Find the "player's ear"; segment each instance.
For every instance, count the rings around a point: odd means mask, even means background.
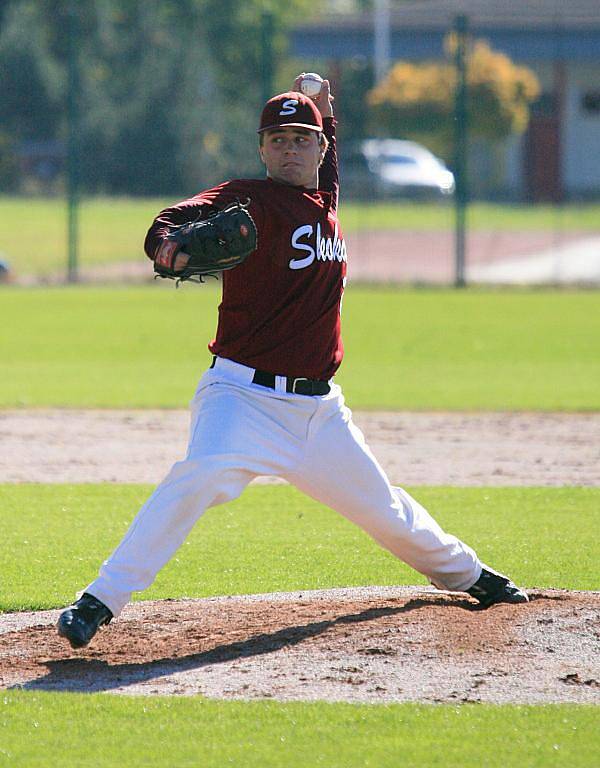
[[[320,165],[323,162],[329,146],[329,143],[326,137],[323,133],[320,133],[318,139],[319,143],[320,155]]]
[[[259,134],[258,149],[259,155],[263,164],[267,165],[266,164],[264,153],[264,134],[260,133],[262,134]]]

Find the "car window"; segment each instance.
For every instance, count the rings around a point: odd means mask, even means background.
[[[387,163],[400,165],[401,164],[407,165],[408,164],[416,164],[416,159],[412,157],[404,156],[385,156],[385,154],[382,158],[383,161]]]

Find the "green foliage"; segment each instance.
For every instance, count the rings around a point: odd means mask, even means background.
[[[7,134],[13,139],[47,139],[54,136],[59,126],[61,105],[60,92],[64,84],[61,79],[61,72],[52,55],[45,30],[41,22],[38,4],[29,0],[9,4],[3,16],[0,39],[0,69],[2,73],[0,80],[0,132]]]
[[[372,127],[377,135],[394,135],[419,138],[429,137],[443,155],[450,158],[454,131],[454,102],[457,78],[455,67],[449,64],[433,62],[414,64],[401,61],[394,65],[386,77],[372,89],[368,98],[372,111]],[[489,139],[502,139],[513,133],[522,133],[528,125],[529,106],[539,95],[540,87],[535,74],[526,67],[517,66],[505,55],[494,51],[482,40],[473,42],[467,60],[467,97],[470,134],[474,137]],[[446,44],[451,48],[456,44],[451,36]]]
[[[218,768],[229,765],[247,768],[306,768],[311,765],[332,768],[456,768],[589,768],[591,756],[600,750],[596,707],[583,705],[535,706],[441,706],[406,704],[378,706],[320,702],[214,701],[193,697],[141,697],[10,691],[0,701],[0,757],[23,768],[46,765],[71,765],[110,768],[121,764],[133,768],[156,768],[164,766]]]
[[[16,141],[10,134],[0,128],[0,188],[6,192],[16,191],[18,189],[20,174],[17,160]]]
[[[6,192],[18,190],[20,180],[18,156],[24,142],[47,140],[54,137],[60,129],[60,104],[61,73],[52,57],[43,27],[39,22],[39,9],[30,1],[7,3],[0,18],[0,103],[3,107],[0,111],[0,190]]]
[[[484,410],[600,410],[600,363],[597,352],[600,333],[600,293],[593,291],[479,291],[366,289],[349,284],[344,300],[343,327],[346,355],[338,377],[352,408]],[[201,374],[210,360],[206,345],[215,334],[219,285],[187,285],[176,292],[171,283],[135,288],[1,289],[0,330],[0,407],[28,406],[99,407],[186,407]],[[186,328],[186,344],[179,343]]]
[[[426,585],[426,579],[377,545],[373,540],[338,514],[313,501],[289,486],[252,486],[236,501],[207,511],[174,558],[160,573],[154,585],[135,599],[160,599],[172,597],[197,597],[368,585]],[[0,600],[0,612],[57,607],[69,603],[76,592],[95,578],[100,564],[117,545],[152,488],[138,485],[16,485],[0,485],[0,522],[3,532],[0,547],[3,570],[3,588]],[[600,556],[600,542],[589,535],[598,525],[599,488],[470,488],[424,487],[410,490],[444,528],[473,546],[485,563],[509,573],[519,583],[529,588],[598,589],[597,563]]]
[[[263,94],[258,85],[263,77],[263,17],[267,11],[273,18],[274,37],[272,44],[274,63],[284,50],[288,25],[308,7],[308,0],[292,0],[285,4],[255,0],[112,0],[83,0],[71,3],[60,0],[37,3],[32,0],[14,0],[8,6],[0,33],[1,100],[0,131],[12,140],[50,138],[66,141],[69,29],[75,29],[75,54],[80,84],[77,101],[80,118],[78,133],[82,188],[89,191],[188,195],[231,176],[253,175],[258,169],[255,128]],[[5,192],[16,179],[6,172],[0,181]],[[0,174],[6,161],[0,156]],[[74,25],[68,20],[72,9]]]

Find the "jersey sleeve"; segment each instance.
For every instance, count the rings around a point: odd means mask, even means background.
[[[169,233],[174,229],[186,223],[200,220],[238,200],[244,203],[249,200],[249,211],[259,231],[262,226],[263,214],[263,208],[259,195],[252,184],[252,180],[239,180],[226,183],[199,193],[193,197],[162,210],[154,220],[145,238],[144,249],[150,259],[155,260]]]
[[[330,192],[332,197],[332,207],[337,210],[339,191],[339,181],[336,138],[336,120],[332,117],[327,117],[323,119],[323,131],[328,140],[329,145],[322,164],[319,171],[319,189],[323,191]]]

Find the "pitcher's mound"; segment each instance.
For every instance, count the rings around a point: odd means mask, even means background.
[[[368,587],[252,596],[134,603],[95,637],[88,649],[73,651],[54,631],[59,611],[0,615],[0,686],[50,690],[99,691],[134,694],[194,694],[222,698],[380,702],[418,701],[435,702],[485,701],[501,703],[600,702],[600,592],[530,591],[531,603],[523,605],[497,605],[485,611],[465,595],[415,587],[401,588]]]

